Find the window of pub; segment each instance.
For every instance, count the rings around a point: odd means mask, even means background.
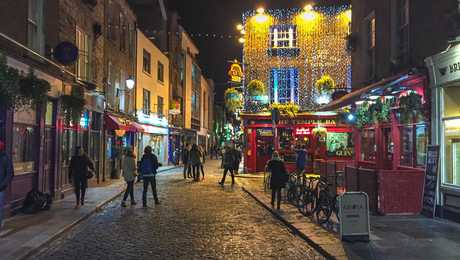
[[[353,150],[352,133],[348,132],[328,132],[327,135],[326,148],[327,146],[327,156],[330,157],[352,157],[353,155]]]
[[[426,158],[426,149],[428,141],[428,130],[426,125],[421,124],[419,125],[408,125],[400,127],[401,131],[400,139],[401,146],[400,163],[402,166],[415,167],[424,167]]]
[[[37,139],[37,124],[36,111],[29,109],[21,111],[17,111],[14,115],[13,135],[13,149],[12,158],[14,165],[15,170],[15,174],[21,174],[33,172],[36,170],[36,152],[38,148],[36,143]]]
[[[456,86],[443,88],[443,102],[444,106],[443,109],[443,132],[442,136],[443,140],[442,145],[442,153],[444,158],[441,160],[442,166],[442,184],[450,186],[460,186],[460,109],[459,111],[460,103],[460,99],[458,98],[460,94],[460,88]]]
[[[375,129],[364,129],[361,138],[361,160],[364,161],[374,161],[376,160],[376,156],[377,150],[375,139]]]

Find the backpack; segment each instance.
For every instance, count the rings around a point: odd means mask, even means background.
[[[146,175],[153,174],[154,170],[153,161],[147,158],[143,158],[141,161],[140,166],[140,172],[142,175]]]

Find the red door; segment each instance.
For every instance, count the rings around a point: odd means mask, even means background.
[[[265,167],[267,162],[271,159],[272,154],[274,150],[274,138],[272,134],[270,137],[268,130],[264,129],[257,129],[256,144],[256,170],[257,172],[261,172],[265,171]]]

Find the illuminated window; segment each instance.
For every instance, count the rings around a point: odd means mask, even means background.
[[[150,115],[150,91],[149,91],[145,89],[143,91],[143,113],[146,115]]]
[[[90,45],[91,47],[90,39],[89,35],[77,27],[76,30],[76,45],[78,49],[78,58],[76,66],[76,74],[79,79],[87,81],[91,79],[90,62],[91,59],[90,54]]]
[[[278,25],[276,26],[272,26],[270,31],[271,47],[272,49],[276,49],[278,48],[282,49],[295,48],[297,47],[297,38],[296,27],[292,25]]]
[[[298,69],[294,68],[280,68],[278,69],[271,69],[271,81],[270,96],[272,102],[281,103],[286,103],[291,102],[298,103]]]
[[[151,54],[147,51],[144,48],[143,51],[143,72],[150,74],[151,74]]]

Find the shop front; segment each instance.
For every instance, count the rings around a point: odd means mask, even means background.
[[[105,124],[105,163],[104,172],[102,176],[103,182],[107,178],[117,179],[120,178],[123,154],[126,148],[134,148],[136,144],[136,134],[143,131],[132,120],[125,117],[124,116],[109,112],[105,112],[105,116],[104,120]]]
[[[169,138],[168,143],[168,159],[171,164],[175,165],[179,165],[181,161],[181,153],[183,145],[184,145],[182,141],[183,137],[181,130],[183,130],[181,128],[177,128],[169,126],[169,130],[168,137]]]
[[[168,129],[156,126],[154,126],[143,124],[139,124],[143,131],[138,133],[138,143],[137,150],[138,158],[140,159],[144,152],[145,147],[148,146],[152,147],[153,152],[158,158],[158,160],[161,164],[166,165],[168,164]]]
[[[430,72],[432,97],[432,133],[431,140],[433,144],[440,146],[440,166],[439,164],[440,177],[438,181],[436,207],[436,215],[440,217],[460,222],[460,45],[455,45],[446,51],[425,59]]]
[[[289,172],[295,171],[296,165],[296,149],[307,149],[307,171],[313,172],[314,160],[321,160],[348,161],[352,159],[353,153],[353,141],[351,133],[351,127],[337,122],[337,113],[320,113],[300,113],[293,119],[283,118],[273,127],[270,113],[260,114],[242,114],[245,140],[244,161],[245,171],[249,173],[264,172],[267,161],[271,159],[274,150],[278,150],[280,154],[286,163]]]
[[[429,119],[429,104],[426,93],[428,83],[425,75],[413,73],[402,73],[355,91],[325,106],[321,110],[328,110],[349,111],[345,114],[349,124],[353,126],[353,141],[355,145],[354,161],[345,170],[345,182],[347,191],[365,191],[369,197],[371,210],[383,214],[417,214],[421,212],[423,191],[424,171],[430,126]]]

